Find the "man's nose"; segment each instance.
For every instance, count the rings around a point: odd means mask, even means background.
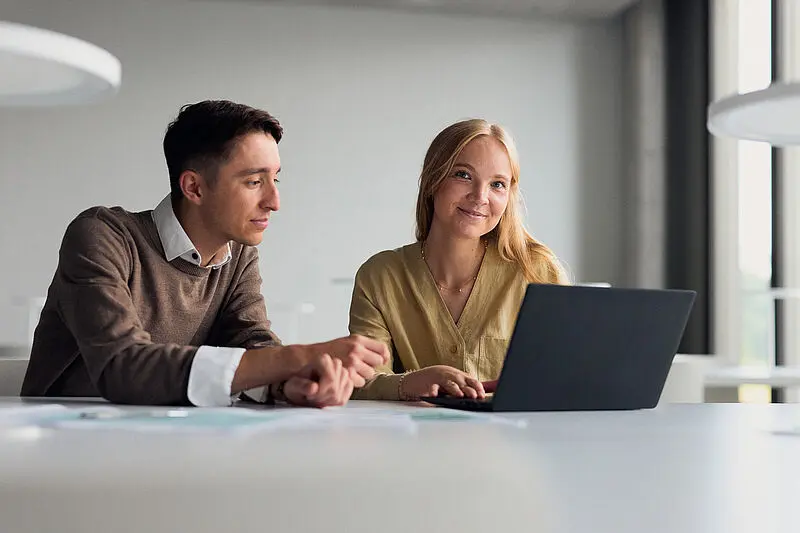
[[[280,207],[280,194],[276,184],[273,180],[268,186],[264,188],[264,194],[260,203],[260,207],[265,210],[278,211]]]

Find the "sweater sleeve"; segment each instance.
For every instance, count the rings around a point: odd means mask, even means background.
[[[361,388],[354,391],[352,399],[389,400],[400,400],[399,391],[400,376],[392,372],[394,358],[392,337],[381,310],[376,306],[371,273],[371,264],[368,262],[360,268],[356,275],[349,316],[349,330],[351,334],[358,334],[384,342],[390,350],[390,360],[386,365],[378,368],[375,376]]]
[[[132,252],[122,230],[95,216],[81,216],[68,227],[60,250],[58,276],[60,294],[58,311],[76,341],[90,378],[104,398],[115,403],[166,405],[188,405],[187,387],[190,370],[197,347],[172,344],[155,344],[143,327],[134,305],[128,283],[132,265]]]

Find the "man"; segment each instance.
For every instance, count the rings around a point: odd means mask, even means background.
[[[22,396],[101,396],[115,403],[212,406],[228,405],[238,393],[261,387],[296,404],[318,406],[345,404],[354,386],[359,387],[374,374],[374,368],[389,360],[384,344],[355,335],[320,344],[283,346],[270,328],[263,299],[257,249],[272,213],[280,208],[277,176],[281,169],[278,145],[284,131],[278,121],[267,112],[227,101],[206,101],[184,107],[168,128],[163,143],[172,192],[152,211],[129,212],[119,207],[94,207],[82,213],[70,223],[63,238],[58,265],[35,333],[30,362],[21,391]]]

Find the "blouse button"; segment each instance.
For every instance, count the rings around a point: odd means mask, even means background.
[[[457,345],[453,344],[450,348],[450,352],[454,354],[457,353],[458,349]]]

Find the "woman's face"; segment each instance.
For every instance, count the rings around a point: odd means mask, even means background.
[[[452,169],[434,196],[434,213],[432,225],[438,225],[444,233],[460,238],[479,238],[493,230],[497,225],[508,204],[512,175],[511,163],[504,145],[492,136],[483,135],[474,139],[467,144],[457,158]]]

